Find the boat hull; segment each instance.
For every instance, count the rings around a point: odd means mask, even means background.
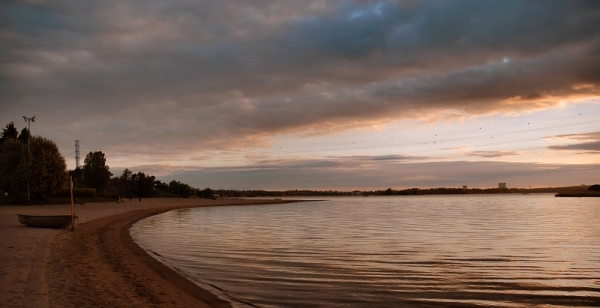
[[[24,215],[18,214],[19,219],[20,223],[24,224],[29,227],[48,228],[65,228],[71,225],[72,220],[71,215],[54,215],[46,216],[28,215]]]

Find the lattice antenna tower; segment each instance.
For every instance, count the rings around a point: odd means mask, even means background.
[[[79,140],[75,140],[75,152],[76,168],[80,168],[80,149]]]

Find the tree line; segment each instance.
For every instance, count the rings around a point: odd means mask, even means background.
[[[27,199],[27,189],[29,185],[31,200],[39,200],[51,196],[69,195],[70,191],[69,183],[69,175],[73,180],[73,187],[76,196],[98,196],[112,198],[180,197],[185,198],[196,196],[206,198],[213,198],[213,191],[209,188],[201,190],[184,183],[174,180],[167,183],[158,180],[152,175],[147,175],[143,172],[134,173],[126,168],[121,175],[114,177],[106,163],[105,154],[101,151],[91,151],[86,155],[83,166],[74,170],[67,170],[66,160],[60,152],[55,142],[41,136],[32,136],[26,127],[19,132],[13,121],[4,127],[0,136],[0,196],[7,198],[16,203],[24,203]]]
[[[112,198],[140,198],[163,197],[180,197],[185,198],[194,197],[213,198],[212,190],[208,188],[201,190],[179,181],[173,180],[167,183],[159,180],[153,175],[148,175],[143,172],[139,172],[135,173],[128,168],[124,169],[120,176],[115,176],[110,172],[110,168],[106,163],[106,159],[105,154],[101,151],[95,151],[87,153],[82,167],[69,172],[74,181],[74,187],[79,188],[93,188],[101,195]]]
[[[283,190],[279,191],[257,190],[227,190],[223,189],[213,190],[214,193],[224,197],[289,197],[293,196],[297,197],[308,196],[354,196],[358,195],[375,196],[414,195],[442,195],[455,194],[501,194],[538,193],[560,193],[571,192],[600,191],[600,185],[596,184],[591,186],[583,185],[577,186],[555,187],[527,188],[471,188],[467,189],[463,188],[442,187],[432,188],[411,188],[398,190],[390,188],[382,190],[360,190],[348,191],[326,190]]]

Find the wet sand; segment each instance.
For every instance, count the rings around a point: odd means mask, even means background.
[[[70,205],[28,206],[0,206],[0,295],[0,307],[229,307],[228,303],[186,279],[153,258],[133,242],[129,234],[129,227],[140,219],[174,209],[207,206],[282,203],[287,201],[268,199],[236,199],[214,200],[192,199],[170,199],[156,198],[131,201],[77,205],[75,211],[79,218],[75,231],[26,227],[18,222],[17,214],[45,215],[70,214]]]

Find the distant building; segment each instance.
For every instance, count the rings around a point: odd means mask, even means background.
[[[467,185],[463,185],[463,190],[467,190]]]
[[[499,189],[505,189],[507,188],[507,184],[505,183],[499,183],[498,186]]]

